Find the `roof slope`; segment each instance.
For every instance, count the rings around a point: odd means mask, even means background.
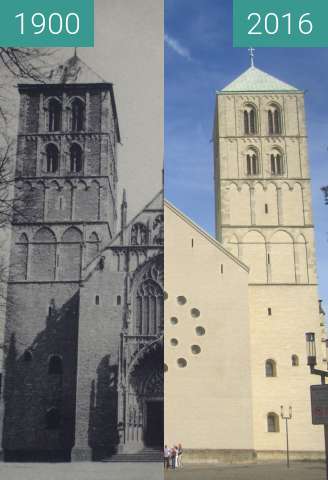
[[[53,70],[50,73],[47,80],[47,83],[56,84],[91,84],[108,83],[95,72],[76,55],[74,55],[63,63],[64,64],[59,65]]]
[[[222,92],[263,92],[268,91],[273,92],[279,91],[283,92],[290,91],[298,91],[300,90],[288,84],[265,72],[253,66],[252,66],[234,80],[224,88],[223,87]]]

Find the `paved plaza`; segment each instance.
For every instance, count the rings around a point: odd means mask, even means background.
[[[222,465],[218,466],[212,465],[189,465],[180,470],[170,470],[165,472],[165,480],[258,480],[326,480],[324,463],[318,462],[307,463],[299,462],[291,464],[288,470],[285,464],[268,464],[246,465]]]
[[[52,464],[29,463],[25,464],[9,463],[0,463],[0,479],[3,480],[163,480],[163,468],[161,463],[150,463],[146,464],[140,463],[111,463],[101,462],[97,463],[81,462],[82,463]]]

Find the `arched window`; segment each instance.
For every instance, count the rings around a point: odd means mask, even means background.
[[[279,176],[283,175],[284,171],[283,170],[283,159],[282,155],[280,151],[276,151],[272,152],[270,157],[271,163],[271,175]]]
[[[246,159],[246,172],[248,176],[252,176],[260,174],[259,173],[259,165],[258,156],[256,151],[252,149],[251,149],[247,152]]]
[[[277,375],[276,367],[276,363],[275,361],[270,359],[271,360],[267,360],[265,364],[265,371],[266,377],[276,377]]]
[[[156,245],[163,245],[164,243],[164,216],[161,214],[156,217],[153,223],[153,243]]]
[[[147,228],[144,224],[139,222],[134,224],[131,230],[131,244],[134,245],[146,245],[148,242],[148,235]]]
[[[58,355],[54,355],[50,357],[48,364],[48,374],[51,375],[62,375],[63,373],[63,365],[62,358]]]
[[[163,292],[161,286],[156,282],[150,279],[148,279],[141,284],[138,289],[136,301],[137,302],[136,321],[136,330],[138,335],[156,335],[163,329]]]
[[[61,130],[61,124],[62,108],[61,104],[58,100],[54,99],[50,99],[48,106],[48,128],[50,132],[59,131]]]
[[[57,146],[53,144],[48,144],[46,148],[46,160],[47,158],[46,169],[47,173],[54,173],[58,171],[59,167],[59,152]]]
[[[71,106],[72,110],[72,131],[75,132],[83,131],[84,129],[85,106],[81,99],[75,98],[73,101]]]
[[[268,120],[269,134],[276,135],[281,134],[282,132],[281,110],[280,109],[277,105],[273,104],[272,103],[269,107],[268,114]]]
[[[32,361],[33,357],[32,353],[28,348],[26,351],[25,349],[23,356],[24,362],[29,363]]]
[[[82,148],[77,143],[73,143],[70,149],[70,172],[73,173],[78,173],[82,171]]]
[[[46,427],[46,428],[51,430],[58,429],[60,425],[61,417],[60,412],[58,408],[50,408],[46,413],[45,419]]]
[[[244,111],[244,131],[245,135],[249,135],[256,134],[257,132],[257,116],[255,107],[252,105],[246,105]]]
[[[293,354],[291,358],[292,364],[292,366],[299,366],[299,360],[298,356],[294,354],[294,356]]]
[[[279,432],[279,418],[277,414],[273,412],[269,412],[267,416],[267,431],[271,433],[275,432]]]

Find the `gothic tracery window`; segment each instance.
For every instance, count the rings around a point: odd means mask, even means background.
[[[244,131],[245,135],[249,135],[256,134],[257,132],[257,119],[256,110],[254,106],[252,105],[246,105],[244,111]]]
[[[72,111],[72,131],[75,132],[83,131],[84,130],[85,108],[84,103],[79,98],[75,98],[72,103],[71,107]]]
[[[70,149],[70,172],[73,173],[80,173],[82,170],[83,165],[82,158],[82,148],[77,143],[73,143]]]
[[[153,223],[153,233],[154,231],[153,239],[153,243],[156,245],[163,245],[164,243],[164,216],[161,214],[156,217]]]
[[[272,103],[269,107],[268,114],[268,120],[269,134],[276,135],[278,135],[282,133],[282,129],[281,112],[280,108],[276,105]]]
[[[62,108],[61,104],[58,100],[54,99],[50,99],[48,106],[48,128],[49,132],[61,131],[61,128]]]
[[[59,167],[59,151],[56,145],[51,143],[47,145],[46,150],[46,169],[47,173],[54,173],[58,171]]]
[[[148,233],[146,225],[140,222],[134,224],[131,230],[131,244],[134,245],[146,245],[148,242]]]
[[[258,156],[256,151],[252,149],[251,149],[247,152],[246,159],[246,174],[249,176],[259,175],[259,163]]]
[[[151,279],[148,279],[139,286],[137,294],[137,311],[136,326],[137,334],[142,335],[157,335],[163,328],[163,291],[159,284]]]

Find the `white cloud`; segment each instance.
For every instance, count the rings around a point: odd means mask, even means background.
[[[187,48],[182,46],[179,41],[170,36],[166,34],[165,35],[165,43],[176,53],[180,56],[187,59],[187,60],[191,60],[191,56],[190,52]]]

